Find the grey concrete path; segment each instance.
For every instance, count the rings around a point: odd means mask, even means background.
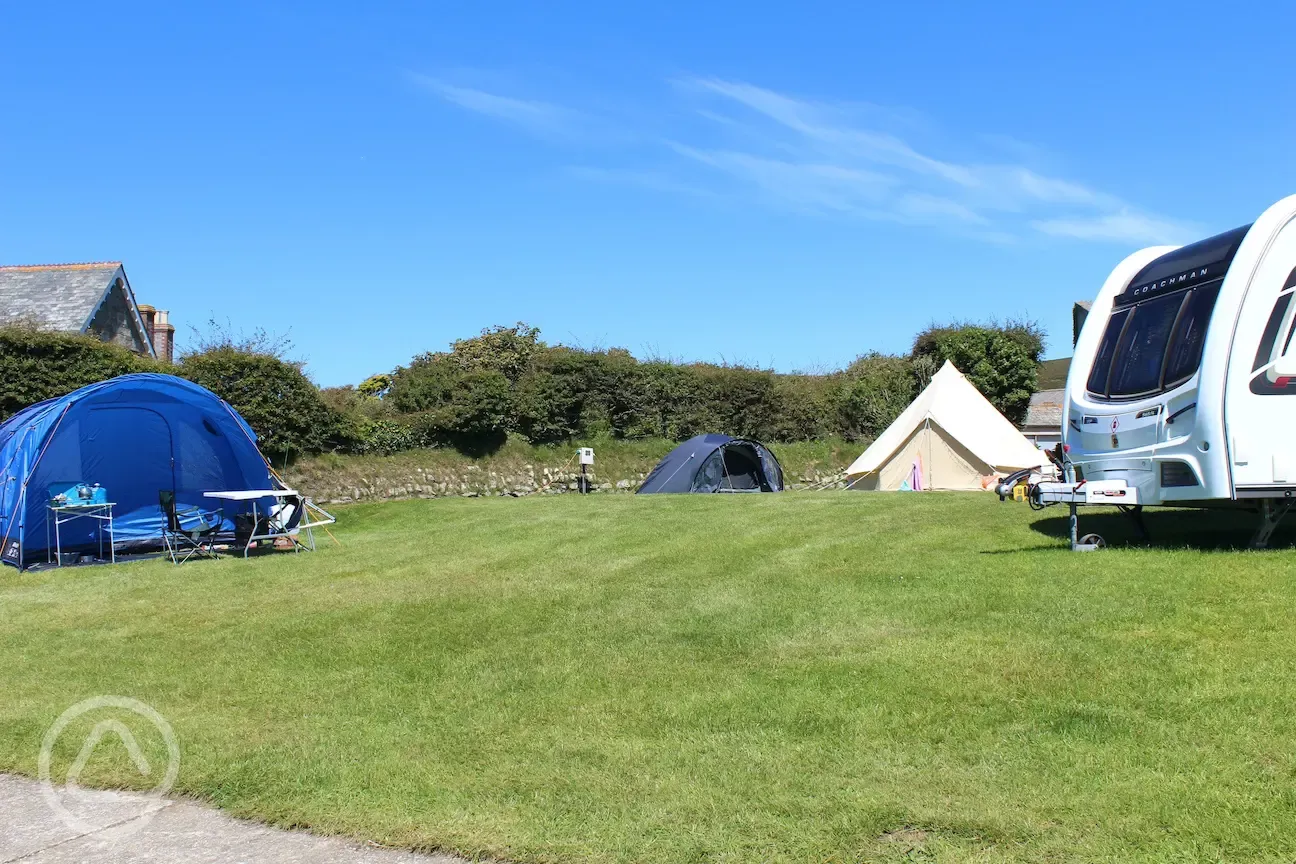
[[[309,864],[463,864],[462,859],[441,855],[430,856],[389,850],[301,832],[284,831],[233,819],[216,810],[193,803],[118,792],[57,790],[62,810],[51,805],[41,784],[26,778],[0,775],[0,864],[71,864]]]

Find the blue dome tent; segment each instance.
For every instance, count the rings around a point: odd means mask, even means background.
[[[638,489],[638,493],[778,492],[783,490],[782,469],[774,455],[759,442],[718,434],[705,434],[693,438],[679,445],[660,461]]]
[[[47,522],[50,491],[84,483],[104,486],[113,507],[115,540],[160,546],[166,520],[159,504],[159,491],[173,490],[179,507],[199,507],[207,515],[221,512],[215,501],[202,497],[205,491],[279,488],[248,424],[225,402],[206,389],[178,377],[158,374],[130,374],[87,386],[66,395],[28,407],[0,425],[0,560],[20,568],[45,560],[53,541]],[[90,520],[80,520],[61,527],[63,549],[89,549],[96,545],[97,532]],[[232,517],[226,517],[223,530],[233,530]]]

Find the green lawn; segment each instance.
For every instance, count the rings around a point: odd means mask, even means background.
[[[338,549],[171,567],[161,561],[0,577],[0,769],[33,773],[44,730],[73,702],[102,693],[135,697],[153,705],[176,727],[183,753],[178,789],[245,816],[405,845],[529,861],[1292,861],[1296,842],[1296,553],[1215,550],[1248,534],[1217,514],[1161,513],[1148,521],[1166,546],[1074,555],[1061,546],[1062,510],[1040,513],[978,494],[809,493],[753,496],[620,496],[414,501],[342,509]],[[142,783],[121,751],[103,750],[87,771],[100,783]],[[1119,542],[1124,526],[1100,515],[1084,526]],[[67,734],[58,755],[66,767],[80,748]]]

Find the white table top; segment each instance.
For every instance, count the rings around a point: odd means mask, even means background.
[[[283,498],[288,497],[295,497],[299,495],[297,491],[290,489],[274,489],[270,490],[232,490],[203,492],[204,497],[238,501],[243,500],[249,500],[267,497]]]

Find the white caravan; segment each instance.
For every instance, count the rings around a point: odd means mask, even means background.
[[[1076,504],[1214,506],[1226,503],[1256,508],[1263,518],[1252,545],[1264,545],[1296,495],[1296,234],[1296,195],[1273,204],[1253,223],[1183,247],[1151,247],[1132,254],[1115,268],[1098,294],[1077,341],[1066,385],[1063,436],[1068,483],[1042,483],[1030,491],[1034,504],[1065,503]],[[1101,537],[1077,544],[1073,519],[1073,546],[1101,545]]]

